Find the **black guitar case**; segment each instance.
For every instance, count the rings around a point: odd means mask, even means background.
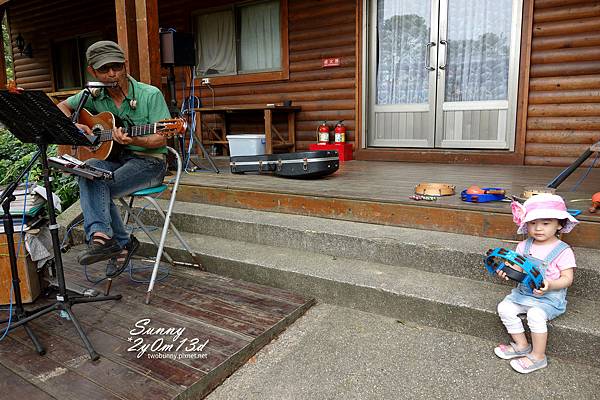
[[[333,150],[323,150],[319,151],[313,151],[264,155],[242,156],[234,156],[230,157],[230,164],[231,172],[238,174],[249,172],[267,173],[290,178],[317,178],[332,174],[339,169],[339,156],[337,151]]]

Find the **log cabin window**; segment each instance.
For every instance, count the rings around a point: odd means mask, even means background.
[[[195,32],[198,51],[196,70],[198,75],[211,78],[214,83],[229,83],[278,79],[288,78],[289,73],[287,35],[287,1],[271,0],[237,4],[228,7],[197,14],[194,19]]]
[[[94,79],[86,70],[87,65],[85,54],[87,48],[95,42],[102,39],[101,35],[93,34],[88,34],[65,39],[55,40],[52,44],[52,54],[55,91],[83,88],[84,83]]]

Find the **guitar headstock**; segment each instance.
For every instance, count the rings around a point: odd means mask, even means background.
[[[185,119],[181,118],[174,118],[158,121],[156,124],[156,133],[162,136],[169,137],[177,135],[182,134],[186,131],[187,127],[187,123]]]

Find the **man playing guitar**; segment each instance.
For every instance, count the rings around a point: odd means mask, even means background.
[[[115,125],[112,129],[112,139],[123,146],[125,150],[113,159],[101,160],[93,158],[85,162],[90,165],[113,172],[114,180],[90,180],[83,178],[78,178],[85,233],[88,246],[78,257],[79,264],[86,265],[110,259],[107,268],[107,277],[114,277],[125,269],[139,244],[136,238],[126,232],[118,210],[112,200],[144,188],[158,185],[162,182],[166,172],[166,138],[156,133],[143,136],[130,137]],[[117,82],[119,86],[100,89],[87,100],[83,107],[94,114],[108,111],[121,120],[127,127],[146,124],[151,124],[170,117],[165,99],[158,88],[137,81],[127,74],[127,62],[122,49],[113,41],[100,41],[91,45],[86,51],[87,71],[99,81],[108,84]],[[60,103],[58,107],[69,117],[76,109],[83,91]],[[76,124],[83,131],[92,135],[92,128],[82,124]]]

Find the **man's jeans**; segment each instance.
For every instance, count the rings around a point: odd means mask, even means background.
[[[136,156],[125,152],[117,161],[106,161],[94,159],[87,160],[86,164],[113,172],[114,180],[90,180],[82,177],[78,178],[80,193],[80,201],[84,219],[84,228],[88,242],[93,233],[101,232],[115,239],[122,248],[129,242],[129,235],[125,229],[121,217],[113,199],[123,197],[136,191],[161,184],[166,173],[166,161],[153,157]]]

